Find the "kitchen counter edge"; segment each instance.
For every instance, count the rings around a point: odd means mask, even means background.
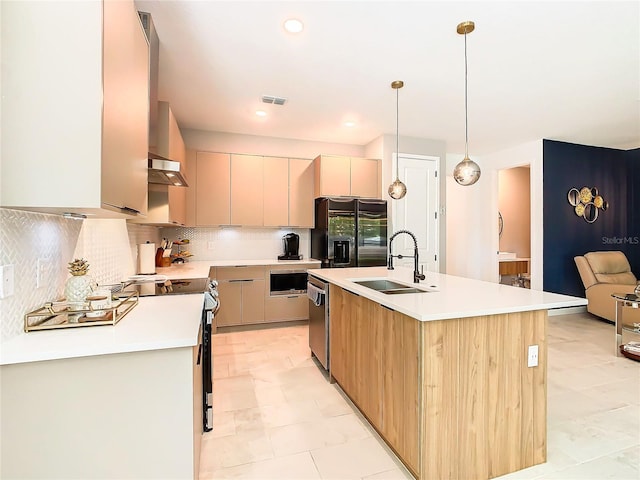
[[[391,271],[385,267],[369,267],[361,268],[321,269],[309,270],[309,274],[329,282],[386,307],[421,321],[430,321],[472,317],[520,312],[574,307],[587,305],[587,300],[583,298],[511,286],[432,272],[425,272],[426,279],[417,284],[412,283],[413,269],[400,266]],[[354,280],[381,279],[381,278],[393,280],[430,291],[429,293],[412,293],[396,295],[388,295],[354,283]]]
[[[174,295],[140,298],[137,305],[115,325],[110,325],[38,331],[23,333],[0,344],[0,365],[5,365],[111,354],[115,354],[197,346],[204,298],[202,293],[189,295]]]

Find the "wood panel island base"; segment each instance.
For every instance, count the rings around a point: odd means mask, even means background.
[[[330,282],[330,374],[416,478],[438,480],[453,479],[464,480],[492,478],[546,462],[546,431],[547,309],[584,304],[584,300],[545,292],[521,295],[518,288],[431,273],[419,287],[432,290],[427,293],[389,295],[359,286],[353,281],[376,274],[411,284],[411,270],[405,279],[400,272],[386,274],[386,269],[342,269],[341,273],[310,271]],[[538,345],[538,366],[528,367],[528,350],[531,345]],[[470,292],[470,298],[445,293],[445,289],[456,285]],[[475,316],[463,305],[476,299]],[[490,307],[490,290],[500,306]],[[474,281],[477,292],[468,290],[472,285]]]

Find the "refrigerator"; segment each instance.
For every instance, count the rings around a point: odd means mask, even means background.
[[[322,268],[385,266],[387,262],[387,201],[378,199],[343,197],[321,197],[315,199],[315,227],[311,232],[311,257],[321,261]]]

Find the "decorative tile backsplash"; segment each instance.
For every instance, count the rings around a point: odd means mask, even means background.
[[[0,342],[20,334],[23,330],[24,314],[41,306],[46,302],[58,299],[63,296],[65,282],[69,276],[67,265],[75,258],[85,258],[90,264],[89,274],[100,284],[116,283],[135,273],[137,262],[137,245],[148,241],[159,245],[163,237],[170,240],[189,239],[191,243],[185,247],[194,255],[190,260],[244,260],[277,258],[283,251],[282,237],[291,231],[300,235],[300,253],[307,259],[310,255],[310,229],[230,228],[162,228],[128,223],[124,220],[100,219],[72,220],[60,216],[5,209],[0,209],[0,265],[14,265],[15,294],[0,300]],[[36,289],[36,278],[38,259],[43,262],[41,286]]]
[[[0,340],[5,340],[20,333],[23,329],[23,318],[24,314],[42,305],[61,296],[68,273],[66,264],[72,260],[77,241],[83,222],[64,218],[57,215],[49,215],[12,210],[0,209],[0,265],[14,265],[14,281],[15,291],[14,295],[0,300]],[[42,274],[42,284],[40,288],[36,288],[37,259],[46,261]]]
[[[107,220],[89,219],[80,221],[68,219],[58,216],[4,209],[0,209],[0,265],[14,265],[15,275],[15,294],[0,301],[0,342],[22,333],[24,314],[41,306],[45,303],[62,297],[66,280],[69,276],[66,265],[75,258],[85,258],[90,264],[89,274],[99,283],[117,283],[135,272],[136,244],[148,241],[157,242],[159,238],[159,229],[155,227],[127,224],[125,220]],[[36,273],[39,258],[45,262],[42,274],[42,286],[36,289]]]
[[[217,228],[200,228],[161,228],[161,236],[171,240],[188,239],[190,243],[183,248],[194,255],[190,260],[243,260],[276,259],[283,251],[282,237],[289,232],[297,233],[300,237],[300,247],[299,252],[307,260],[310,256],[310,229],[282,229],[233,227]]]

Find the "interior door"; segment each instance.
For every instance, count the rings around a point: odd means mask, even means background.
[[[403,199],[390,201],[393,213],[393,232],[403,229],[408,230],[415,234],[418,243],[420,267],[427,271],[439,272],[439,239],[438,216],[439,194],[438,175],[439,157],[399,154],[399,166],[400,178],[407,187],[407,194]],[[392,242],[393,254],[413,255],[414,247],[412,238],[407,235],[400,235]],[[397,265],[413,266],[413,258],[393,261]]]

